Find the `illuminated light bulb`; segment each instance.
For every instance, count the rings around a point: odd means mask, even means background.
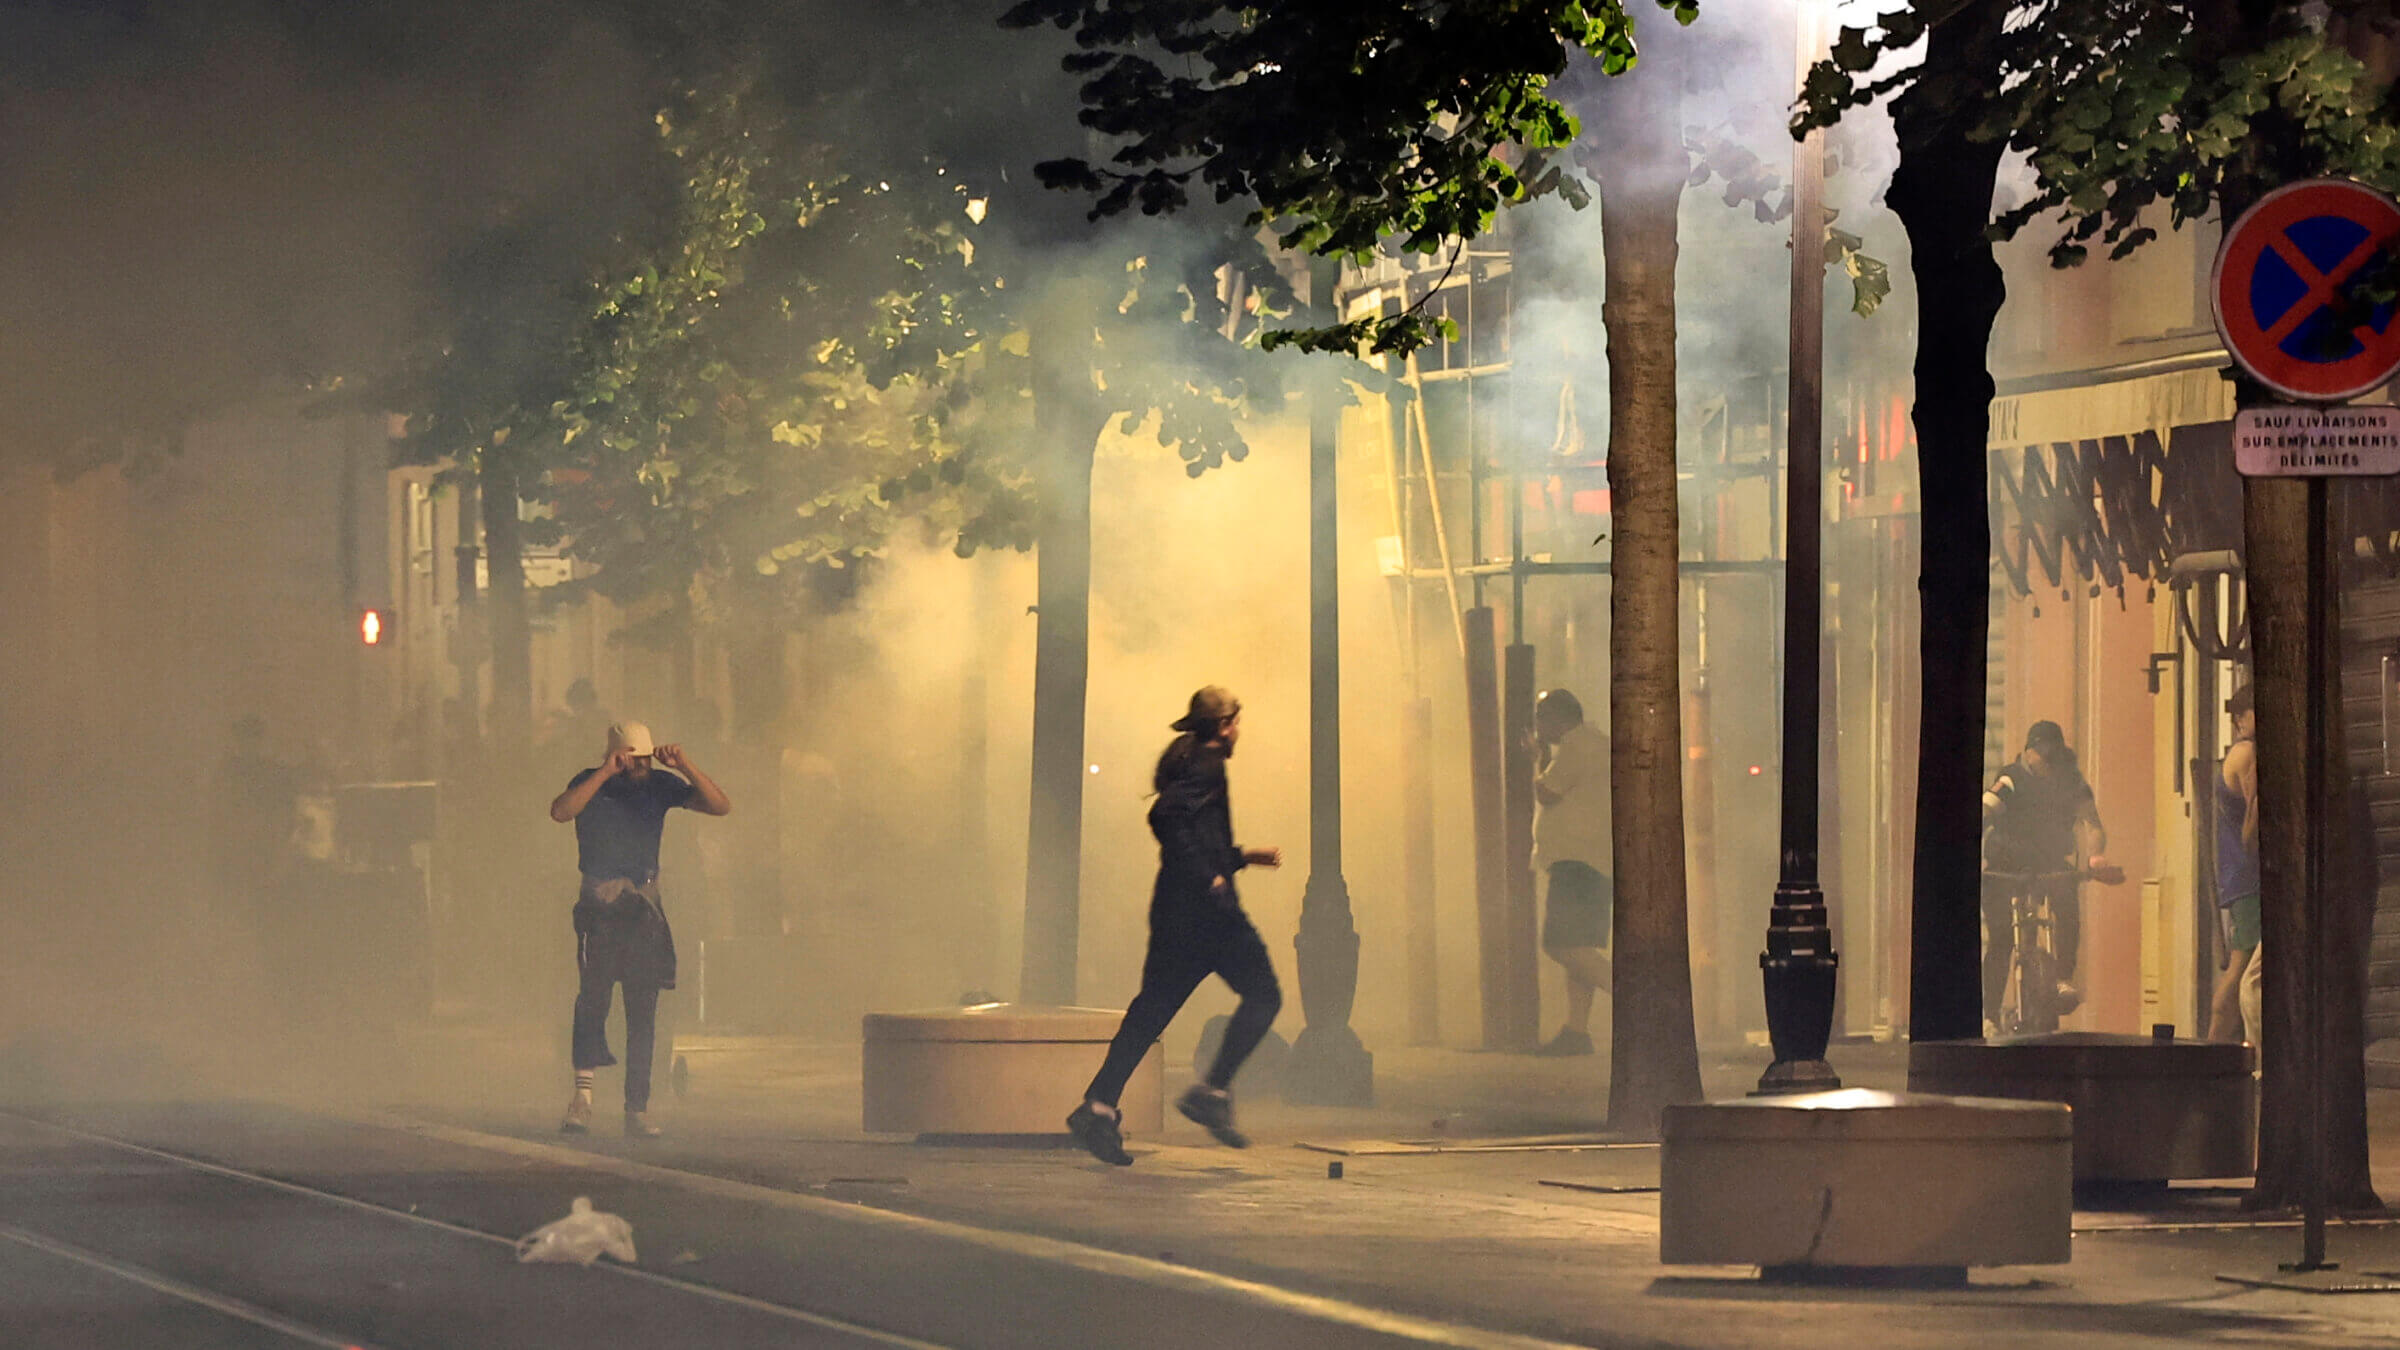
[[[362,612],[360,623],[360,636],[363,644],[370,646],[379,645],[383,636],[384,622],[380,611],[370,609]]]

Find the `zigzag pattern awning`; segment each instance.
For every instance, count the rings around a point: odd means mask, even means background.
[[[2153,432],[1987,451],[1995,563],[2017,595],[2031,595],[2037,586],[2067,590],[2081,585],[2122,591],[2129,582],[2162,583],[2174,558],[2189,553],[2243,549],[2242,480],[2233,468],[2228,422],[2178,428],[2165,438]],[[2400,482],[2378,478],[2335,479],[2335,510],[2345,512],[2357,547],[2345,553],[2355,569],[2400,576]]]

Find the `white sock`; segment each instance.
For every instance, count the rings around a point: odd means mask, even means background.
[[[578,1104],[589,1105],[592,1100],[595,1071],[589,1070],[577,1070],[574,1077],[575,1081],[574,1094]]]
[[[1115,1106],[1095,1100],[1088,1100],[1086,1106],[1095,1114],[1113,1120],[1119,1119],[1119,1111]]]

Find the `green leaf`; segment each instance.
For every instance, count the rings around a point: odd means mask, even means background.
[[[1871,68],[1876,61],[1877,51],[1869,41],[1868,30],[1856,27],[1844,27],[1830,49],[1829,55],[1834,67],[1846,72],[1862,72]]]

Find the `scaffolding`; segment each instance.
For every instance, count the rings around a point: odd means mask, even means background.
[[[1587,435],[1588,403],[1572,373],[1537,391],[1523,387],[1515,354],[1518,268],[1506,249],[1460,249],[1454,256],[1387,258],[1345,275],[1340,312],[1348,319],[1413,310],[1454,322],[1458,333],[1404,358],[1385,358],[1386,414],[1380,425],[1390,527],[1383,560],[1409,661],[1408,878],[1412,1040],[1430,1044],[1438,1035],[1431,846],[1432,707],[1424,665],[1441,629],[1465,674],[1474,835],[1482,1042],[1487,1049],[1529,1050],[1538,1041],[1538,926],[1532,859],[1532,716],[1536,628],[1544,628],[1566,667],[1594,669],[1575,618],[1595,606],[1587,594],[1529,616],[1528,592],[1537,581],[1608,577],[1609,492],[1602,436]],[[1710,724],[1712,590],[1729,583],[1751,592],[1713,607],[1769,626],[1780,612],[1782,439],[1779,383],[1770,374],[1699,401],[1679,447],[1685,479],[1686,752],[1696,766],[1687,795],[1697,1005],[1703,1027],[1719,1034],[1734,1017],[1715,978],[1720,917]],[[1739,511],[1745,491],[1759,509]],[[1758,728],[1767,746],[1778,728]],[[1763,755],[1748,774],[1764,777]]]

